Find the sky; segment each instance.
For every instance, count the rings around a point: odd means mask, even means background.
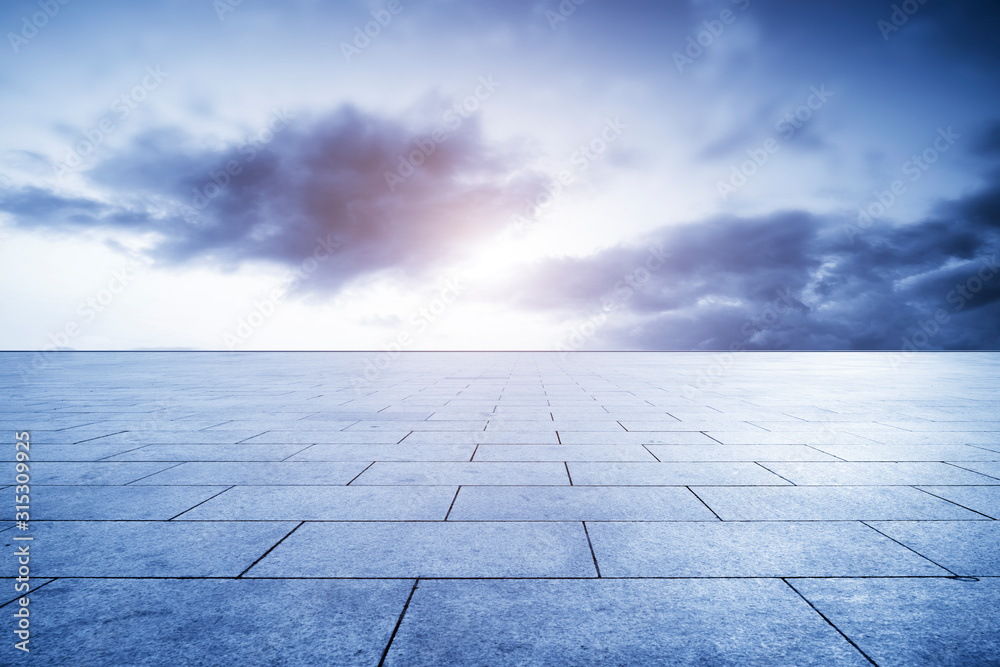
[[[618,0],[373,0],[148,0],[143,2],[9,1],[0,10],[0,314],[0,349],[423,350],[1000,350],[1000,5],[990,1]]]

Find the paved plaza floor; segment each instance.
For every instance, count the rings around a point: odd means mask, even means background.
[[[4,475],[0,476],[4,590],[0,594],[0,665],[1000,665],[1000,353],[401,353],[142,353],[0,353]],[[30,655],[15,649],[17,549],[30,544]],[[30,522],[15,524],[16,432],[29,431]]]

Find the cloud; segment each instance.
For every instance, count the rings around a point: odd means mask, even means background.
[[[124,150],[103,161],[84,174],[90,186],[113,194],[106,198],[67,195],[36,187],[0,189],[0,210],[11,214],[17,226],[41,230],[106,232],[112,238],[124,232],[151,235],[155,240],[148,253],[161,264],[176,265],[203,262],[216,266],[234,266],[257,260],[292,266],[303,263],[320,248],[336,248],[331,260],[323,262],[305,288],[330,291],[356,276],[391,268],[417,275],[456,255],[468,244],[501,230],[526,196],[540,189],[540,180],[519,170],[524,158],[507,149],[486,143],[475,120],[451,113],[418,129],[347,106],[318,119],[296,119],[286,112],[277,112],[267,125],[235,145],[205,148],[177,129],[162,129],[145,133]]]
[[[1000,349],[1000,268],[996,267],[1000,245],[1000,178],[992,186],[960,200],[942,204],[931,217],[918,224],[894,225],[886,221],[862,230],[853,216],[822,216],[799,212],[784,212],[752,218],[720,217],[685,225],[666,227],[637,244],[612,248],[589,257],[551,259],[540,264],[506,289],[510,298],[523,307],[561,312],[563,317],[596,321],[598,330],[585,344],[592,349],[728,349],[735,344],[748,349],[899,349],[921,329],[935,330],[920,346],[930,349]],[[650,249],[669,258],[653,272],[646,270]]]

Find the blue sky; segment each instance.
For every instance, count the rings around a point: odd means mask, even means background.
[[[996,266],[1000,220],[999,9],[991,2],[801,2],[760,0],[676,2],[398,0],[391,2],[170,0],[142,2],[6,2],[0,13],[6,43],[0,49],[0,308],[10,323],[0,334],[3,349],[821,349],[993,349],[1000,347],[1000,280]]]

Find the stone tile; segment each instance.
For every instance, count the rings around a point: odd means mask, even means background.
[[[910,487],[842,487],[791,486],[787,487],[697,487],[696,494],[724,521],[795,521],[894,520],[985,520],[986,518]]]
[[[443,521],[455,496],[457,488],[444,486],[424,487],[369,487],[353,486],[302,486],[236,487],[183,514],[180,518],[186,521],[209,520],[236,521],[279,521],[283,520],[330,521]]]
[[[923,444],[932,445],[969,445],[1000,446],[1000,435],[994,432],[960,432],[942,431],[930,433],[891,432],[885,431],[874,432],[870,434],[859,431],[858,434],[882,444],[917,445]]]
[[[369,465],[364,462],[290,462],[187,462],[141,480],[136,484],[149,485],[328,485],[338,486],[346,485]]]
[[[655,457],[641,445],[480,445],[476,451],[474,461],[656,461]]]
[[[907,461],[934,461],[938,462],[949,461],[1000,461],[1000,453],[989,451],[981,448],[964,445],[937,445],[929,444],[907,445],[822,445],[816,444],[815,448],[847,461],[882,461],[886,462]]]
[[[281,461],[304,449],[305,445],[230,445],[202,444],[200,445],[149,445],[110,457],[105,460],[116,461]]]
[[[95,444],[119,444],[123,443],[139,445],[162,444],[237,444],[262,432],[256,429],[249,429],[218,431],[192,430],[185,429],[171,430],[152,430],[142,429],[128,431],[93,439],[87,442]]]
[[[568,467],[573,484],[582,486],[595,485],[620,485],[624,486],[645,485],[789,485],[787,481],[754,463],[738,462],[710,462],[702,463],[680,462],[654,463],[606,463],[568,462]]]
[[[62,579],[43,588],[30,598],[45,612],[32,617],[31,665],[177,665],[197,663],[203,665],[376,665],[409,595],[412,581],[195,580]],[[107,628],[114,628],[115,641],[109,640]]]
[[[670,580],[508,581],[420,581],[387,656],[385,665],[792,665],[869,665],[862,656],[783,582],[771,580]]]
[[[1000,597],[1000,580],[905,579],[817,580],[805,579],[791,582],[816,608],[882,667],[910,667],[914,665],[996,665],[1000,654],[1000,616],[996,612],[996,604]]]
[[[996,519],[1000,519],[1000,486],[924,486],[919,488],[925,491]]]
[[[993,461],[985,462],[970,462],[964,461],[955,464],[959,467],[988,476],[996,480],[1000,480],[1000,462]]]
[[[697,432],[622,432],[618,433],[602,432],[597,433],[581,432],[565,432],[558,435],[562,444],[569,445],[646,444],[672,444],[703,445],[717,445],[718,443],[703,433]]]
[[[1000,576],[1000,522],[992,521],[975,522],[870,522],[873,527],[955,573],[959,575],[975,577]]]
[[[946,571],[860,523],[848,522],[797,522],[599,523],[588,524],[589,533],[602,577],[777,577],[948,576]],[[972,525],[982,525],[989,522],[968,522]]]
[[[243,444],[394,444],[398,443],[410,433],[409,429],[403,430],[394,429],[390,431],[367,432],[363,431],[310,431],[295,429],[297,430],[274,430],[247,439]]]
[[[120,462],[43,462],[32,463],[30,467],[31,482],[32,486],[45,485],[121,485],[133,482],[176,465],[172,463]],[[2,467],[6,469],[6,478],[14,480],[16,472],[13,463],[5,463]]]
[[[791,445],[798,444],[802,445],[841,444],[873,444],[870,439],[847,433],[830,433],[825,435],[813,431],[797,432],[778,432],[750,431],[730,432],[718,430],[707,430],[707,434],[722,444],[733,445]]]
[[[465,486],[459,491],[449,517],[449,521],[717,521],[716,517],[688,489],[677,487],[557,487],[535,486],[531,487]]]
[[[60,461],[65,462],[88,461],[93,462],[135,449],[135,445],[124,444],[118,445],[95,445],[87,444],[47,445],[33,442],[29,453],[32,461]],[[1,461],[15,461],[15,450],[10,446],[0,456]]]
[[[449,486],[468,485],[568,485],[569,481],[564,463],[547,462],[376,462],[355,480],[351,485],[444,485]]]
[[[406,444],[552,444],[559,444],[559,440],[554,429],[543,431],[496,431],[492,432],[484,431],[452,432],[414,432],[405,438]]]
[[[404,443],[391,445],[313,445],[290,457],[288,461],[460,461],[470,461],[476,448],[474,444],[463,445],[409,445]]]
[[[779,462],[767,462],[766,467],[797,485],[876,485],[1000,485],[1000,480],[938,462],[809,462],[801,463]]]
[[[133,486],[39,486],[33,489],[30,497],[30,517],[34,520],[167,520],[224,490],[226,486],[172,487]],[[0,509],[0,515],[13,521],[15,509],[11,506]]]
[[[452,522],[360,523],[306,523],[252,568],[247,577],[464,577],[591,577],[597,574],[582,523],[472,523]]]
[[[234,577],[251,565],[298,524],[294,522],[199,522],[167,521],[149,522],[127,521],[32,521],[31,526],[32,541],[31,576],[57,577]],[[12,576],[16,565],[13,557],[0,564],[0,574]],[[7,532],[0,539],[11,550],[14,543]]]
[[[660,461],[743,461],[747,462],[762,461],[837,461],[835,457],[808,446],[800,445],[719,445],[709,446],[687,445],[660,445],[652,444],[647,447]]]

